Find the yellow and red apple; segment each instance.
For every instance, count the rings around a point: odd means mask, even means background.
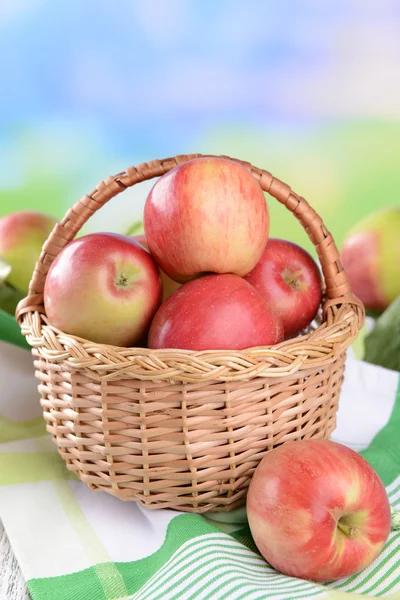
[[[349,232],[344,241],[341,254],[343,265],[346,271],[353,291],[364,304],[366,308],[376,311],[384,311],[400,294],[400,205],[371,214],[361,221]]]
[[[44,300],[46,312],[51,324],[64,332],[95,342],[119,346],[131,346],[142,342],[161,300],[161,287],[159,270],[149,253],[139,244],[130,238],[121,235],[108,233],[97,233],[84,236],[71,242],[58,256],[50,267],[45,283]]]
[[[24,293],[28,292],[29,283],[36,263],[38,259],[43,245],[57,222],[55,218],[38,212],[25,211],[10,214],[0,218],[0,255],[11,268],[10,272],[7,278],[7,282]]]
[[[282,319],[286,338],[290,338],[302,331],[315,317],[321,302],[322,295],[321,276],[318,266],[310,254],[298,245],[286,240],[276,239],[269,239],[263,254],[260,260],[255,267],[245,278],[248,282],[252,284],[262,296],[276,311]]]
[[[326,440],[302,440],[284,444],[268,453],[258,466],[250,483],[247,499],[247,511],[250,528],[257,547],[266,560],[279,571],[287,575],[321,582],[350,576],[367,567],[380,553],[389,535],[391,523],[391,513],[386,491],[378,475],[369,463],[357,453],[346,446]]]
[[[283,340],[283,328],[279,317],[272,308],[268,306],[256,290],[242,278],[232,274],[205,276],[186,283],[164,302],[156,313],[149,332],[148,344],[149,348],[177,348],[193,350],[234,349],[243,349],[254,346],[262,346],[275,344]]]
[[[232,273],[243,277],[258,263],[267,242],[269,229],[269,215],[265,198],[259,184],[247,169],[234,161],[220,158],[205,157],[192,160],[176,167],[164,175],[155,183],[146,200],[144,212],[144,228],[149,250],[163,271],[176,281],[185,282],[207,273]]]

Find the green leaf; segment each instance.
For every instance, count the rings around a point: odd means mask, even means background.
[[[365,311],[366,316],[370,317],[374,319],[378,319],[383,313],[383,311],[379,311],[371,309],[366,308]]]
[[[125,235],[129,237],[131,236],[138,235],[144,233],[144,230],[142,221],[136,221],[130,226],[124,234]]]
[[[25,295],[24,293],[8,284],[0,281],[0,309],[12,315],[16,314],[15,313],[16,307],[18,303]]]
[[[19,326],[15,318],[11,315],[7,313],[0,309],[0,340],[14,344],[14,345],[29,349],[30,348],[25,338],[22,334]]]
[[[389,369],[400,371],[400,295],[383,313],[377,320],[374,329],[365,339],[365,361],[385,367]]]

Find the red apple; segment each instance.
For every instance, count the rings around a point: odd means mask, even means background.
[[[287,575],[317,581],[327,581],[349,576],[367,567],[380,553],[389,535],[391,523],[390,507],[384,486],[374,469],[357,453],[345,446],[326,440],[302,440],[283,444],[266,455],[257,468],[251,481],[247,498],[247,511],[250,528],[257,547],[266,560],[276,569]]]
[[[162,300],[163,302],[174,292],[182,285],[172,280],[165,272],[160,269],[160,273],[162,286]],[[149,250],[145,235],[143,234],[139,234],[131,237],[140,244],[147,250]]]
[[[24,293],[28,292],[29,283],[44,243],[57,222],[56,218],[37,212],[25,211],[10,214],[0,218],[0,255],[11,268],[11,271],[7,278],[7,282]]]
[[[95,342],[120,346],[130,346],[141,341],[146,334],[152,319],[160,303],[161,295],[161,287],[159,271],[151,256],[142,246],[130,238],[121,235],[109,233],[97,233],[84,236],[71,242],[58,256],[51,266],[45,282],[44,299],[46,312],[51,324],[64,332]]]
[[[193,350],[230,349],[243,349],[254,346],[273,345],[283,340],[283,328],[278,316],[264,301],[255,289],[243,279],[232,274],[206,276],[187,283],[174,293],[158,310],[150,328],[148,344],[150,348],[177,348]]]
[[[144,225],[146,237],[150,251],[161,268],[175,281],[184,282],[206,273],[233,273],[243,277],[256,265],[266,245],[269,228],[269,215],[265,198],[259,184],[249,171],[238,163],[226,159],[209,157],[192,160],[178,166],[167,173],[156,182],[147,198],[144,211]]]
[[[353,291],[364,304],[366,308],[378,311],[384,311],[400,294],[400,205],[374,213],[365,218],[352,229],[345,238],[342,248],[341,257]]]
[[[290,338],[302,331],[315,317],[321,302],[322,294],[320,270],[312,257],[301,247],[288,241],[279,239],[269,239],[261,259],[255,267],[245,278],[248,282],[252,284],[262,296],[278,313],[281,317],[285,333],[285,338]]]

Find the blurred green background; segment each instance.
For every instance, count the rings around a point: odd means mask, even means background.
[[[150,2],[119,0],[117,4],[98,0],[55,2],[48,0],[1,0],[0,15],[0,215],[17,210],[38,209],[61,217],[70,205],[102,179],[138,162],[188,152],[221,153],[253,162],[287,182],[317,209],[339,244],[348,228],[371,210],[398,203],[400,140],[400,4],[395,1],[346,0],[337,2],[238,0],[154,0]],[[141,216],[149,184],[145,184],[117,198],[94,217],[86,229],[123,231]],[[272,235],[288,238],[310,247],[297,222],[271,199]]]

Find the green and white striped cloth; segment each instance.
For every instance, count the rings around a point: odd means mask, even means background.
[[[400,598],[400,532],[393,532],[379,558],[359,575],[324,586],[284,576],[273,570],[258,554],[252,542],[243,509],[221,517],[230,522],[221,523],[208,518],[165,510],[149,511],[132,502],[124,503],[106,494],[92,492],[68,472],[46,433],[40,411],[30,355],[26,351],[0,342],[0,515],[29,588],[33,600],[96,600],[127,599],[144,600],[193,599],[298,600],[302,598],[338,599],[361,595]],[[399,374],[349,358],[334,439],[355,448],[376,468],[386,486],[392,506],[400,508],[400,407]]]

